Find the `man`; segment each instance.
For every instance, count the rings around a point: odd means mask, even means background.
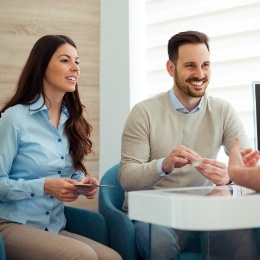
[[[120,183],[126,191],[193,186],[226,185],[231,182],[225,164],[216,160],[220,148],[222,144],[228,155],[236,135],[240,136],[242,149],[252,146],[246,134],[241,121],[232,106],[226,101],[208,96],[206,92],[211,74],[208,38],[204,33],[193,31],[177,33],[169,40],[168,47],[169,59],[166,64],[167,71],[174,81],[173,88],[152,98],[135,105],[130,113],[125,125],[122,137],[122,155],[119,176]],[[194,237],[198,234],[181,234],[177,231],[170,228],[158,227],[154,232],[155,241],[152,248],[153,259],[178,259],[180,251],[184,250],[187,241],[186,237]],[[138,250],[143,259],[149,259],[149,249],[148,245],[149,235],[147,223],[133,221],[136,232],[136,241]],[[122,210],[128,211],[127,193]],[[194,168],[191,163],[197,161],[201,162]],[[241,254],[248,251],[244,250]]]

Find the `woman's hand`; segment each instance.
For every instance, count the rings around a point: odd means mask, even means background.
[[[54,179],[49,178],[51,179],[46,179],[44,185],[44,192],[49,195],[61,201],[66,202],[71,202],[76,200],[80,194],[76,193],[78,189],[78,187],[74,185],[79,183],[75,180],[67,178],[52,178]]]
[[[83,187],[79,188],[83,191],[83,195],[85,195],[87,199],[92,199],[94,198],[96,194],[98,189],[97,188],[96,186],[91,186],[93,187]],[[80,184],[93,184],[98,185],[99,183],[97,179],[93,177],[86,177],[82,179],[81,178]]]

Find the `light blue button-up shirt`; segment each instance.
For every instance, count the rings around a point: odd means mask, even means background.
[[[68,139],[64,131],[65,123],[69,116],[65,104],[63,106],[58,129],[51,124],[49,114],[45,104],[42,108],[44,102],[42,96],[38,101],[31,105],[17,105],[10,108],[1,114],[0,123],[0,218],[29,225],[38,228],[43,229],[47,228],[50,232],[57,233],[66,226],[66,220],[64,214],[64,203],[44,193],[44,183],[46,178],[71,178],[80,181],[85,175],[80,172],[75,172],[69,150],[69,146]]]

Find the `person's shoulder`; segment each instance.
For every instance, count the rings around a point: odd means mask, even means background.
[[[230,102],[222,98],[218,97],[211,96],[209,95],[205,95],[206,101],[209,106],[221,107],[232,108],[232,106]]]
[[[14,119],[22,120],[25,116],[29,114],[29,106],[27,105],[18,104],[11,107],[10,107],[3,112],[1,113],[1,117],[5,118]]]
[[[167,101],[168,96],[168,92],[162,92],[164,93],[160,93],[154,96],[139,102],[140,103],[135,104],[135,106],[133,107],[146,108],[157,107],[159,105],[165,105],[165,104]]]
[[[28,114],[29,109],[29,105],[28,105],[19,104],[15,105],[11,107],[9,107],[6,111],[6,112],[13,113],[15,112],[20,114],[20,115],[27,112]]]
[[[221,117],[224,119],[230,119],[230,117],[234,117],[237,113],[234,107],[229,101],[222,98],[209,96],[207,99],[206,111],[216,117]]]

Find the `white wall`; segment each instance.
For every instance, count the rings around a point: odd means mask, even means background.
[[[130,110],[130,96],[129,41],[129,2],[127,2],[132,0],[100,0],[100,152],[99,177],[101,178],[105,171],[112,166],[120,161],[121,153],[121,137],[124,124]]]

